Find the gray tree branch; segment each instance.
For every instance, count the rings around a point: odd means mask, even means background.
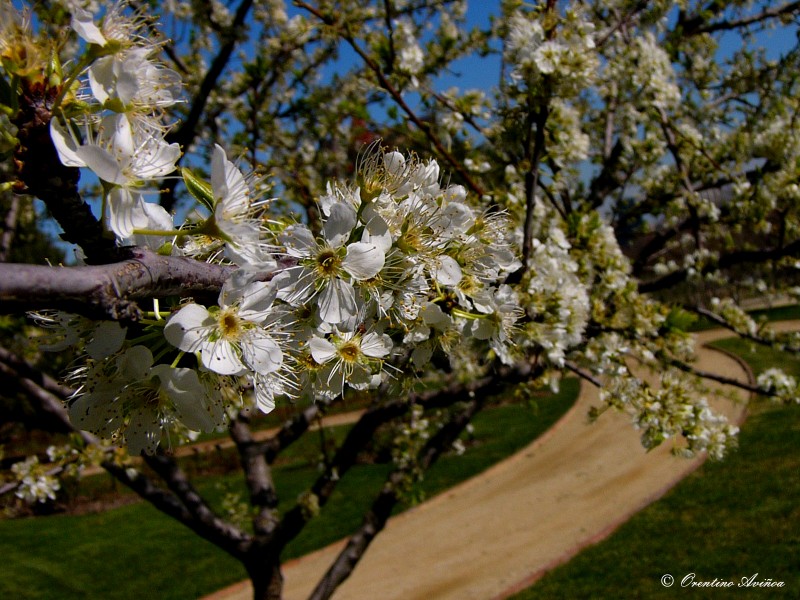
[[[352,535],[347,544],[315,588],[308,600],[327,600],[344,580],[348,578],[374,539],[384,527],[394,507],[399,502],[398,487],[408,475],[402,470],[395,470],[389,477],[364,518],[362,525],[357,532]],[[485,404],[488,398],[488,394],[479,394],[458,412],[434,434],[417,455],[417,463],[422,470],[428,469],[456,440],[474,416]]]
[[[238,559],[242,559],[252,538],[221,519],[214,514],[189,482],[184,473],[173,460],[167,457],[157,456],[147,461],[167,484],[172,492],[163,489],[140,471],[106,460],[101,463],[102,467],[122,483],[130,488],[160,511],[172,517]],[[64,400],[71,395],[71,390],[54,382],[47,376],[38,372],[34,366],[8,350],[0,348],[0,376],[11,376],[16,378],[20,387],[41,411],[57,419],[63,424],[64,430],[78,433],[87,445],[99,445],[99,439],[91,433],[77,429],[70,421],[64,406]],[[113,449],[103,448],[105,452]]]
[[[196,292],[218,292],[234,268],[210,264],[187,258],[162,256],[143,248],[124,249],[128,259],[114,264],[91,266],[60,267],[20,264],[0,264],[0,305],[4,312],[50,308],[65,310],[91,317],[118,320],[135,320],[141,315],[137,300]]]

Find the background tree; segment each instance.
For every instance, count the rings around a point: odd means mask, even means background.
[[[735,302],[740,297],[797,293],[793,278],[798,252],[797,20],[800,2],[499,2],[491,23],[468,19],[467,2],[455,0],[326,1],[140,4],[132,0],[97,12],[79,2],[35,3],[36,19],[3,4],[0,95],[7,190],[28,196],[11,196],[0,248],[7,263],[0,265],[0,296],[8,315],[33,310],[50,349],[72,348],[82,357],[63,385],[9,348],[0,353],[2,375],[48,415],[49,429],[76,432],[77,445],[18,462],[2,489],[37,502],[55,494],[59,475],[97,462],[152,504],[241,561],[252,578],[257,599],[281,596],[280,553],[324,505],[380,427],[396,427],[395,469],[313,597],[326,598],[350,573],[410,483],[448,448],[495,392],[523,382],[555,386],[566,370],[602,387],[601,405],[629,412],[648,448],[670,440],[678,454],[723,454],[736,430],[710,411],[700,391],[703,377],[721,378],[695,370],[687,326],[700,315],[756,342],[798,349],[796,336],[781,336],[754,322]],[[227,427],[240,454],[254,515],[248,528],[227,521],[198,493],[168,449],[194,431]],[[322,414],[353,390],[372,393],[371,404],[294,508],[279,515],[270,464]],[[44,266],[13,234],[31,196],[39,198],[89,266]],[[297,396],[296,413],[272,439],[256,443],[248,425],[255,410],[266,411]],[[497,81],[481,89],[447,88],[445,78],[479,64],[496,67]],[[793,402],[798,384],[775,369],[747,388]],[[420,410],[440,410],[426,438],[407,425]],[[651,388],[631,371],[637,362],[661,372],[661,388]],[[91,187],[79,189],[80,169],[93,174]],[[143,457],[147,475],[120,448]],[[246,177],[231,156],[257,170]],[[84,201],[94,194],[99,220]]]

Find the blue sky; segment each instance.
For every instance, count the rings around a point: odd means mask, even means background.
[[[479,89],[488,92],[498,84],[500,65],[500,57],[496,54],[486,57],[477,57],[465,58],[454,63],[452,71],[437,78],[435,82],[437,89],[444,90],[450,87],[456,87],[462,90]],[[777,58],[797,43],[796,27],[792,26],[768,30],[758,34],[757,39],[758,44],[764,47],[769,58]],[[488,27],[491,16],[498,16],[500,12],[500,0],[471,0],[468,5],[467,26],[474,26]],[[720,58],[727,58],[741,46],[741,40],[737,34],[728,33],[721,36],[722,42],[719,53]],[[348,69],[360,63],[360,58],[351,51],[346,49],[343,42],[340,61],[332,69]],[[92,181],[92,175],[87,172],[83,174],[84,181]],[[414,98],[411,93],[408,101],[413,104]],[[13,0],[14,5],[22,4],[17,0]],[[299,10],[293,8],[290,15]],[[762,10],[757,6],[754,10]]]

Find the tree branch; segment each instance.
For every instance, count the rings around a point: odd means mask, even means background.
[[[188,149],[195,139],[198,125],[209,98],[232,55],[234,49],[243,29],[248,14],[254,0],[243,0],[236,11],[233,21],[223,36],[224,41],[209,68],[193,100],[188,114],[178,129],[165,136],[168,143],[176,142],[184,149]],[[170,212],[175,202],[174,188],[170,185],[161,195],[161,205]]]
[[[114,241],[105,234],[102,226],[93,215],[89,206],[83,200],[78,190],[80,169],[62,165],[50,136],[51,107],[54,100],[55,88],[32,87],[25,90],[19,102],[20,110],[12,121],[18,128],[19,145],[14,153],[18,182],[14,191],[34,195],[43,201],[64,232],[60,237],[66,241],[81,246],[89,262],[107,262],[115,260],[116,255]]]
[[[368,511],[360,528],[350,538],[347,544],[315,588],[308,600],[325,600],[331,597],[336,588],[349,577],[371,543],[384,527],[394,507],[399,502],[398,488],[409,475],[403,470],[395,470],[390,476]],[[485,394],[479,394],[437,431],[419,452],[417,464],[423,471],[428,469],[456,440],[479,410],[483,407],[489,396]]]
[[[598,388],[602,388],[603,386],[602,382],[596,377],[590,373],[581,368],[577,365],[571,361],[566,361],[564,366],[584,380],[588,381]]]
[[[218,292],[229,275],[236,268],[210,264],[187,258],[162,256],[143,248],[126,248],[123,253],[130,257],[119,263],[97,266],[58,267],[18,264],[0,264],[0,298],[4,311],[56,308],[93,317],[120,320],[136,320],[140,312],[136,300],[195,292]]]
[[[782,247],[760,250],[742,250],[729,253],[720,257],[716,264],[710,265],[699,272],[705,274],[716,269],[724,269],[743,264],[757,264],[772,260],[776,260],[788,256],[795,256],[800,254],[800,239]],[[662,277],[648,282],[640,282],[638,289],[639,293],[648,293],[668,288],[683,282],[687,279],[689,273],[688,269],[680,269]]]
[[[254,440],[249,427],[249,415],[250,409],[244,409],[239,412],[237,416],[232,422],[229,429],[231,437],[235,443],[240,456],[240,460],[250,494],[250,502],[252,506],[260,509],[253,520],[254,531],[256,535],[269,535],[275,529],[277,522],[274,511],[278,503],[278,499],[269,465],[259,444]]]
[[[800,10],[800,1],[795,1],[779,6],[768,8],[759,13],[738,19],[732,20],[723,20],[712,23],[705,22],[704,18],[699,16],[689,21],[682,23],[679,20],[679,25],[683,25],[682,31],[683,35],[690,36],[719,31],[727,31],[745,27]],[[716,2],[713,4],[725,6],[725,2]]]
[[[674,358],[664,357],[664,360],[670,365],[686,373],[705,379],[719,383],[736,387],[755,394],[770,396],[777,396],[777,394],[760,388],[750,383],[743,382],[733,378],[707,371],[696,368],[684,362]]]
[[[225,521],[215,514],[191,483],[185,473],[179,466],[173,457],[158,455],[144,455],[144,460],[165,482],[169,488],[185,508],[190,516],[187,520],[185,513],[181,513],[180,521],[200,536],[216,545],[238,559],[242,560],[251,542],[251,537],[233,525]]]
[[[400,399],[374,406],[367,410],[349,432],[336,454],[328,469],[315,481],[310,490],[317,498],[320,508],[325,505],[335,489],[342,476],[354,465],[357,456],[364,446],[373,436],[378,427],[392,419],[403,414],[408,410],[409,402]],[[308,520],[307,510],[299,503],[284,515],[277,534],[278,545],[282,548],[300,533]]]
[[[259,445],[259,451],[263,453],[268,464],[272,463],[282,450],[301,437],[308,429],[311,423],[322,411],[320,404],[314,403],[285,423],[277,433],[269,439]]]
[[[406,102],[402,94],[389,80],[379,65],[357,43],[346,28],[340,35],[361,58],[377,79],[380,86],[389,93],[393,100],[408,117],[411,122],[423,133],[433,145],[440,156],[444,158],[459,175],[469,189],[481,198],[487,193],[472,177],[457,158],[446,149],[439,138],[435,134],[430,124],[423,121]],[[318,18],[327,25],[333,27],[338,23],[332,17],[324,14],[318,9],[301,0],[296,0],[295,5],[306,10]]]

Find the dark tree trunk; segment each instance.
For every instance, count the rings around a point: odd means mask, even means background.
[[[280,567],[280,560],[273,548],[265,551],[257,551],[244,563],[252,583],[254,592],[253,596],[254,600],[281,600],[283,588],[283,578]]]

